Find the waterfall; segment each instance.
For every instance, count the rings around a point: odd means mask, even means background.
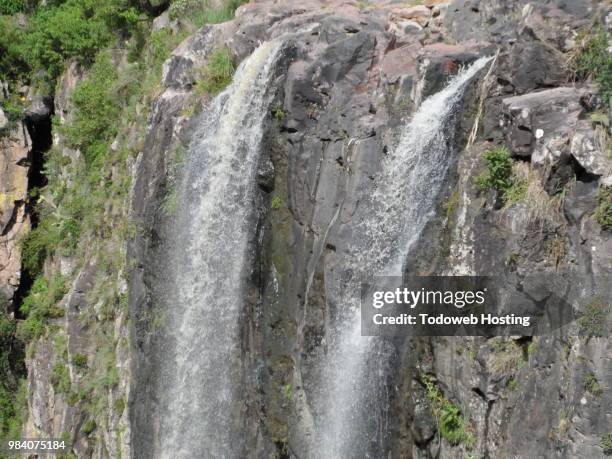
[[[361,336],[359,295],[361,282],[377,275],[402,275],[402,266],[411,248],[434,213],[437,199],[447,174],[453,147],[453,114],[469,82],[491,59],[486,57],[479,59],[450,80],[444,89],[426,99],[404,128],[398,146],[383,160],[382,169],[376,179],[376,190],[356,215],[354,244],[341,262],[347,274],[340,285],[328,285],[330,296],[338,299],[340,311],[330,327],[328,342],[329,353],[324,364],[316,408],[320,414],[317,429],[319,440],[315,457],[339,459],[386,456],[385,440],[388,433],[386,413],[389,397],[384,379],[389,372],[386,366],[393,351],[391,344],[381,339]]]
[[[249,238],[252,233],[253,193],[265,118],[271,98],[270,89],[276,62],[283,45],[279,40],[262,44],[240,66],[231,85],[214,99],[202,115],[187,152],[176,193],[177,206],[173,222],[168,264],[171,284],[167,301],[166,343],[163,358],[161,405],[162,418],[158,433],[160,458],[222,457],[227,458],[243,457],[245,408],[241,395],[243,379],[240,358],[239,318],[244,302],[243,291]]]

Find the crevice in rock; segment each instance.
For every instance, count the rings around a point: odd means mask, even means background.
[[[495,400],[487,400],[487,406],[485,414],[483,434],[483,443],[484,457],[489,457],[489,453],[487,445],[487,438],[489,433],[489,429],[490,417],[493,407]]]
[[[480,388],[477,387],[473,387],[472,390],[475,394],[483,400],[486,401],[486,397],[485,395]]]
[[[28,157],[29,166],[27,192],[28,198],[25,203],[25,212],[30,218],[31,229],[36,228],[39,222],[39,216],[35,204],[37,191],[48,183],[44,171],[45,153],[52,147],[52,123],[51,121],[52,111],[47,116],[30,116],[25,118],[24,123],[27,129],[32,142]],[[28,293],[34,281],[34,276],[27,270],[22,268],[19,285],[14,295],[13,302],[13,311],[15,318],[20,319],[24,318],[20,311],[20,307],[24,298]]]
[[[533,340],[533,336],[524,336],[514,341],[521,347],[521,348],[523,355],[523,359],[528,362],[529,356],[529,347]]]
[[[585,183],[590,183],[596,181],[600,178],[598,175],[592,174],[587,171],[573,156],[570,156],[569,163],[573,170],[577,181]]]

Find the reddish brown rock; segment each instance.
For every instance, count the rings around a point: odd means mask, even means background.
[[[0,139],[0,291],[1,299],[10,302],[19,284],[21,273],[21,252],[19,246],[20,239],[28,232],[30,225],[30,220],[25,208],[28,184],[28,165],[27,160],[31,142],[28,133],[20,123],[10,134]]]

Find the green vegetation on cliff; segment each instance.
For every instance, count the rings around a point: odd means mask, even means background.
[[[579,34],[577,46],[575,53],[570,59],[570,63],[576,78],[584,80],[591,79],[598,83],[600,87],[602,96],[607,104],[612,97],[612,53],[608,52],[611,35],[602,28],[597,29]]]
[[[231,82],[234,71],[233,59],[228,48],[220,48],[213,51],[206,66],[201,71],[201,77],[197,83],[197,88],[203,92],[211,95],[215,95],[223,90]]]
[[[596,297],[591,300],[580,314],[578,320],[580,334],[588,338],[597,338],[605,336],[605,328],[607,317],[609,313],[609,307],[605,300],[599,297]]]
[[[494,189],[505,203],[511,203],[519,201],[524,197],[526,190],[526,184],[513,176],[513,161],[507,148],[502,146],[488,151],[483,155],[487,166],[487,172],[476,177],[476,184],[479,189],[484,191],[490,189]]]
[[[604,229],[608,230],[612,230],[612,187],[601,186],[598,191],[598,205],[597,209],[595,213],[595,217],[597,221]]]
[[[604,453],[607,454],[612,454],[612,431],[601,436],[600,445],[602,448]]]
[[[448,441],[451,445],[464,444],[469,448],[473,446],[475,440],[470,428],[468,419],[461,415],[461,410],[446,398],[441,390],[436,386],[434,378],[426,375],[420,378],[425,387],[427,397],[432,412],[438,423],[438,428],[440,435]]]
[[[25,381],[18,379],[14,374],[21,374],[24,370],[22,361],[16,358],[14,346],[15,346],[16,325],[14,320],[7,317],[3,314],[0,314],[0,442],[7,438],[15,438],[19,436],[21,425],[26,411],[25,407],[27,406]]]
[[[17,9],[28,13],[25,23],[5,15],[0,22],[0,79],[9,81],[26,80],[30,77],[38,81],[52,84],[63,70],[68,59],[75,59],[87,66],[92,64],[98,51],[108,46],[120,37],[129,37],[140,17],[140,12],[127,0],[69,0],[62,2],[49,2],[45,5],[24,5]],[[0,10],[5,14],[10,13],[11,8],[0,6]],[[6,3],[16,3],[15,0],[2,0]]]
[[[36,338],[42,335],[44,331],[46,318],[61,317],[64,310],[56,305],[58,301],[62,298],[67,291],[65,281],[60,273],[56,273],[49,279],[43,276],[37,277],[28,294],[23,301],[20,310],[27,318],[19,324],[18,333],[21,338],[26,341]]]

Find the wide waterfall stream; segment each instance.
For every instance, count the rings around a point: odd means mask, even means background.
[[[361,208],[368,212],[354,218],[356,225],[354,241],[359,241],[342,263],[348,274],[340,286],[329,286],[341,300],[341,312],[332,326],[328,344],[329,351],[318,389],[320,393],[318,429],[317,457],[335,459],[366,457],[385,457],[385,439],[388,435],[386,413],[388,402],[384,377],[391,346],[382,340],[361,336],[359,298],[360,282],[377,275],[402,275],[402,266],[410,249],[433,214],[437,199],[448,170],[453,149],[453,116],[471,79],[489,62],[490,58],[482,57],[451,79],[444,89],[426,99],[403,129],[399,143],[384,161],[378,177],[376,191]]]
[[[177,209],[173,229],[174,259],[169,261],[174,275],[169,303],[172,310],[168,353],[165,357],[164,408],[161,432],[161,457],[193,458],[198,457],[232,458],[241,456],[241,444],[244,419],[239,393],[241,385],[240,348],[238,325],[243,299],[243,271],[250,231],[249,218],[253,211],[252,195],[263,133],[263,124],[270,100],[269,89],[277,58],[283,46],[279,40],[263,44],[238,68],[233,83],[213,101],[202,117],[185,159],[184,170],[177,189]]]

